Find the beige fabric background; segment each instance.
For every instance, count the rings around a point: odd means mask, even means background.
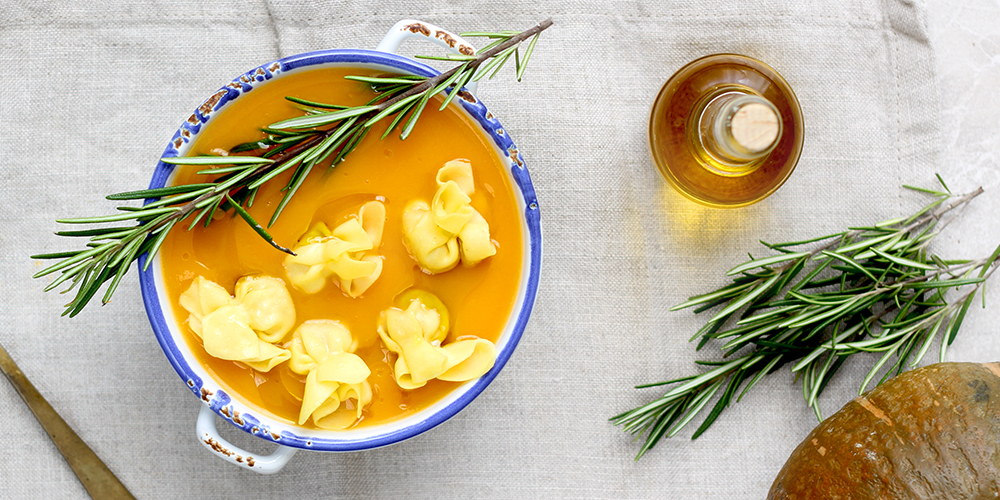
[[[140,498],[680,498],[705,499],[762,498],[788,454],[816,423],[787,370],[769,378],[697,440],[689,441],[693,426],[633,463],[636,444],[605,420],[652,397],[630,386],[691,373],[693,360],[716,355],[710,347],[698,357],[687,340],[704,320],[688,312],[668,313],[666,307],[723,283],[722,273],[765,240],[797,239],[908,213],[922,200],[898,188],[902,183],[930,186],[939,171],[957,192],[983,185],[988,191],[948,231],[936,249],[947,256],[986,256],[998,242],[1000,115],[992,89],[1000,82],[996,0],[976,0],[961,7],[933,4],[937,32],[928,29],[924,2],[906,0],[720,1],[396,1],[107,1],[83,3],[0,1],[0,197],[1,341],[51,403]],[[523,83],[500,77],[478,91],[518,144],[529,165],[542,212],[545,260],[535,312],[514,358],[488,390],[457,417],[429,433],[389,448],[349,454],[299,453],[279,476],[261,477],[212,457],[194,437],[194,420],[200,406],[164,358],[146,321],[134,274],[126,279],[109,307],[93,306],[73,320],[59,317],[65,297],[41,293],[46,281],[29,279],[41,266],[27,255],[67,248],[53,233],[57,217],[105,212],[104,194],[145,187],[158,156],[180,122],[213,91],[244,71],[278,57],[324,48],[373,48],[397,19],[415,17],[455,30],[525,28],[551,15],[556,23],[541,39]],[[742,52],[770,63],[790,81],[804,108],[807,135],[801,163],[786,185],[768,200],[737,212],[695,207],[665,185],[648,157],[646,135],[649,107],[662,82],[687,61],[714,52]],[[0,382],[0,498],[83,498],[86,494],[11,387]],[[974,309],[948,358],[981,361],[1000,359],[998,294],[993,291],[986,310]],[[871,358],[850,364],[829,389],[822,404],[829,414],[851,398]],[[229,431],[224,435],[256,451],[269,448]],[[407,44],[404,53],[434,50]]]

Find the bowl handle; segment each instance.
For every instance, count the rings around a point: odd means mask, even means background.
[[[264,456],[256,456],[233,445],[218,435],[215,420],[215,413],[206,405],[202,405],[196,424],[196,434],[199,440],[209,450],[224,460],[239,466],[261,474],[273,474],[279,472],[287,463],[296,452],[296,448],[280,445],[272,454]]]
[[[407,38],[420,38],[431,41],[455,54],[475,55],[476,49],[469,43],[458,35],[431,24],[422,21],[410,19],[405,19],[396,23],[388,32],[375,50],[390,53],[395,53]],[[470,82],[464,86],[470,92],[474,94],[477,87],[478,82]]]

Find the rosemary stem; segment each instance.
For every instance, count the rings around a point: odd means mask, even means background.
[[[947,213],[963,205],[968,203],[973,199],[983,193],[983,187],[978,187],[977,189],[966,194],[960,197],[950,204],[940,208],[933,212],[923,215],[916,220],[905,226],[896,230],[898,233],[905,233],[930,222],[938,220]],[[808,252],[809,256],[806,259],[814,257],[844,241],[848,241],[863,234],[866,230],[856,229],[843,234],[830,237],[831,241]],[[798,263],[798,258],[775,268],[776,271],[781,272],[785,271],[793,267]]]
[[[125,192],[107,196],[111,200],[150,200],[144,207],[119,207],[119,212],[108,216],[57,220],[62,223],[95,224],[130,221],[136,225],[58,232],[62,236],[91,236],[84,250],[39,255],[34,258],[62,260],[34,274],[39,277],[62,271],[62,275],[49,289],[71,280],[70,289],[77,288],[77,294],[64,313],[74,317],[106,282],[111,281],[102,301],[106,303],[131,264],[143,253],[149,254],[143,269],[148,268],[167,235],[178,223],[193,215],[189,230],[201,221],[207,228],[219,210],[235,212],[268,243],[279,250],[294,255],[290,249],[277,244],[265,228],[248,212],[261,186],[290,170],[289,180],[267,226],[273,225],[304,179],[315,165],[326,162],[332,167],[336,165],[361,142],[376,122],[396,114],[382,138],[402,124],[401,140],[408,137],[429,98],[451,88],[440,109],[445,108],[480,68],[498,71],[525,40],[531,40],[527,55],[515,58],[519,81],[538,35],[553,24],[550,18],[524,31],[480,32],[467,35],[495,38],[478,55],[458,58],[462,63],[434,77],[411,75],[391,77],[350,76],[346,78],[371,84],[375,97],[364,105],[352,106],[318,103],[294,97],[286,98],[301,107],[306,115],[277,122],[261,129],[267,137],[231,147],[228,155],[160,158],[162,162],[174,165],[198,165],[198,174],[216,176],[209,182]],[[242,155],[251,151],[262,151],[259,156]]]
[[[641,456],[662,438],[674,436],[719,390],[721,395],[692,438],[698,438],[731,402],[733,394],[745,395],[762,377],[788,362],[801,385],[805,403],[822,419],[818,399],[827,384],[850,356],[857,354],[879,355],[859,388],[862,393],[873,380],[878,384],[909,367],[917,366],[936,340],[941,344],[939,356],[942,361],[976,295],[1000,265],[1000,246],[989,257],[972,260],[946,260],[928,253],[929,244],[958,214],[953,212],[984,192],[982,188],[960,195],[952,195],[939,177],[944,191],[906,187],[935,196],[933,200],[911,216],[854,228],[829,236],[777,244],[761,243],[780,254],[748,260],[726,272],[733,282],[714,291],[690,298],[670,310],[695,307],[695,313],[722,307],[691,339],[700,338],[699,349],[711,340],[722,340],[722,361],[697,363],[719,367],[701,374],[636,387],[671,386],[660,398],[610,419],[629,433],[647,436],[637,456]],[[793,253],[790,248],[809,244],[817,247]],[[728,364],[731,356],[739,356],[739,364]],[[800,276],[808,264],[812,269]]]
[[[510,38],[502,43],[476,55],[475,59],[468,62],[468,70],[474,72],[482,63],[496,55],[532,37],[551,26],[553,22],[550,17],[536,25]],[[436,87],[440,83],[448,79],[456,73],[466,67],[460,65],[436,76],[426,79],[418,85],[412,87],[406,91],[380,104],[379,109],[369,113],[376,113],[408,97]]]

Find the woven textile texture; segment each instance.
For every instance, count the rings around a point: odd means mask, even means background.
[[[996,166],[960,167],[940,164],[941,129],[935,63],[922,2],[909,0],[600,1],[596,0],[510,1],[347,0],[141,1],[106,0],[101,2],[0,1],[0,200],[2,204],[0,340],[41,392],[139,498],[292,498],[395,499],[546,498],[599,499],[625,498],[762,499],[785,458],[817,422],[788,369],[769,377],[693,442],[690,427],[635,462],[638,445],[606,419],[655,395],[631,386],[693,373],[695,359],[719,359],[717,345],[697,353],[687,341],[705,318],[666,308],[724,283],[723,273],[750,253],[764,254],[756,240],[781,241],[805,238],[909,213],[924,201],[900,185],[932,186],[939,171],[957,192],[977,187],[957,174]],[[388,448],[345,454],[299,452],[281,474],[266,477],[231,466],[209,454],[195,438],[194,423],[200,406],[161,352],[146,319],[135,274],[128,275],[109,306],[93,305],[75,319],[59,317],[67,296],[41,292],[49,280],[29,278],[44,265],[28,255],[65,250],[72,243],[53,236],[55,218],[99,214],[112,208],[103,195],[145,187],[159,154],[183,119],[216,89],[250,68],[280,57],[326,48],[374,48],[388,28],[402,18],[419,18],[454,31],[526,28],[550,16],[556,24],[542,35],[521,84],[506,72],[480,86],[478,96],[498,116],[524,155],[538,195],[545,241],[541,283],[532,319],[512,360],[488,389],[458,416],[426,434]],[[691,59],[722,52],[743,53],[769,63],[789,81],[802,105],[806,126],[805,150],[795,173],[771,198],[743,210],[722,211],[698,207],[670,189],[656,170],[648,153],[647,126],[652,99],[669,76]],[[5,423],[0,498],[84,498],[86,493],[11,387],[0,383],[0,419]],[[940,244],[941,253],[954,257],[986,255],[996,246],[997,222],[986,217],[997,202],[969,208]],[[1000,353],[1000,341],[987,334],[1000,309],[993,295],[984,310],[974,309],[949,359],[984,362]],[[846,366],[824,394],[823,409],[830,414],[853,397],[873,357]],[[270,446],[229,428],[222,435],[260,454]],[[433,53],[438,48],[407,41],[402,54]]]

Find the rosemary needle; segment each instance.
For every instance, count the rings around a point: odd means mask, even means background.
[[[674,306],[671,311],[694,307],[696,313],[722,307],[695,335],[699,349],[711,341],[722,341],[723,361],[698,363],[713,367],[707,372],[657,383],[641,385],[636,388],[671,387],[651,402],[610,418],[611,422],[634,435],[645,438],[637,454],[637,460],[662,438],[674,436],[719,396],[693,435],[693,440],[706,431],[732,402],[738,401],[766,375],[789,363],[802,384],[804,400],[822,420],[818,399],[828,382],[852,354],[875,353],[876,359],[858,392],[916,365],[936,342],[943,361],[948,346],[953,342],[977,291],[997,268],[1000,246],[987,258],[971,261],[948,261],[930,253],[927,246],[946,224],[939,222],[945,214],[968,203],[982,192],[982,188],[962,196],[952,195],[939,177],[944,191],[904,186],[934,196],[931,202],[911,216],[809,240],[777,244],[761,243],[779,255],[750,260],[731,269],[732,283]],[[946,290],[958,290],[958,298],[945,297]],[[813,244],[812,250],[792,251]]]
[[[461,63],[452,69],[433,77],[398,75],[382,77],[346,77],[371,85],[377,96],[365,105],[350,107],[289,97],[285,98],[305,112],[303,116],[281,121],[264,128],[265,139],[234,146],[229,152],[240,155],[161,158],[168,164],[206,166],[198,173],[219,176],[209,182],[119,193],[108,196],[109,200],[148,199],[144,207],[119,207],[119,213],[111,215],[57,220],[66,224],[106,224],[126,221],[133,225],[57,232],[61,236],[89,238],[83,250],[33,255],[34,259],[59,260],[36,274],[35,278],[60,273],[46,291],[67,283],[64,293],[76,289],[76,296],[66,307],[64,315],[75,316],[84,308],[103,285],[110,281],[101,301],[106,304],[133,262],[145,254],[147,267],[170,231],[190,216],[189,230],[200,222],[208,227],[217,211],[235,212],[266,241],[278,250],[293,253],[275,242],[265,227],[257,222],[244,207],[250,207],[260,186],[286,171],[292,171],[285,192],[266,227],[273,225],[306,176],[317,164],[336,166],[357,146],[376,122],[395,116],[382,138],[399,129],[401,140],[409,136],[430,97],[445,91],[443,110],[467,82],[480,79],[486,71],[492,71],[491,77],[515,54],[515,74],[520,81],[540,33],[553,24],[550,18],[525,31],[475,32],[463,35],[489,38],[491,42],[476,55],[444,59]],[[520,54],[521,43],[531,40],[524,54]]]

